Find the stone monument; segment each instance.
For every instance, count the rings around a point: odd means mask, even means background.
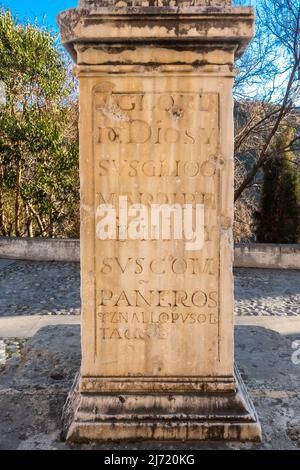
[[[230,0],[81,0],[77,8],[64,11],[58,17],[62,43],[76,62],[80,94],[81,258],[82,338],[82,366],[64,409],[65,438],[75,441],[88,440],[205,440],[261,440],[261,430],[255,411],[233,361],[233,285],[232,270],[233,247],[232,236],[233,210],[233,111],[232,88],[235,75],[234,60],[241,55],[253,35],[254,11],[249,7],[233,7]]]

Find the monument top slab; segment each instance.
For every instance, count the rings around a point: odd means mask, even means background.
[[[57,18],[63,44],[76,61],[76,44],[97,44],[98,49],[103,44],[122,43],[122,46],[136,44],[155,44],[178,43],[189,43],[191,48],[207,46],[221,48],[220,44],[232,45],[235,57],[241,55],[253,35],[254,11],[252,7],[234,7],[232,0],[79,0],[78,7],[60,13]]]
[[[232,0],[79,0],[78,7],[86,9],[93,10],[101,8],[113,8],[111,9],[120,8],[179,8],[202,7],[224,7],[232,5]]]

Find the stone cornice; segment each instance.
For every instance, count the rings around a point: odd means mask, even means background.
[[[116,9],[105,7],[98,7],[97,11],[84,9],[70,9],[59,14],[57,19],[61,34],[61,39],[63,44],[76,60],[76,44],[97,44],[97,46],[120,43],[124,48],[132,46],[147,45],[162,47],[174,44],[185,47],[196,49],[202,49],[206,47],[220,47],[221,43],[231,45],[236,57],[242,54],[253,35],[254,9],[249,7],[234,7],[226,6],[215,8],[197,5],[195,6],[171,8],[145,7],[120,8]]]

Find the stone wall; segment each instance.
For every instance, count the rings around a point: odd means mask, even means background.
[[[46,261],[56,261],[79,262],[80,256],[80,247],[79,240],[71,239],[60,239],[38,238],[16,238],[0,237],[0,258],[29,260]]]
[[[14,238],[0,237],[0,258],[45,261],[60,261],[79,262],[80,257],[79,250],[79,240],[71,239],[26,238]],[[234,267],[280,269],[300,269],[300,245],[256,244],[239,244],[235,246],[234,255]]]
[[[295,245],[263,244],[239,244],[235,246],[234,259],[234,266],[237,267],[263,268],[274,269],[300,269],[300,245]]]

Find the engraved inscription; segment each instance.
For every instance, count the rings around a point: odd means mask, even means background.
[[[176,375],[176,363],[168,351],[175,347],[174,354],[184,347],[192,358],[196,345],[202,355],[205,348],[212,357],[218,356],[219,312],[220,305],[219,290],[219,246],[221,221],[218,209],[220,176],[225,165],[220,149],[220,128],[219,93],[205,91],[205,81],[199,82],[199,90],[191,92],[171,91],[147,79],[139,89],[124,90],[112,82],[100,82],[94,89],[93,111],[94,133],[93,137],[95,180],[95,205],[96,263],[95,321],[96,325],[96,352],[101,352],[101,362],[110,354],[109,344],[115,344],[115,354],[126,355],[135,372],[142,373],[144,364],[142,355],[155,353],[160,363],[164,355],[168,373]],[[189,206],[193,215],[197,214],[199,205],[203,206],[203,244],[196,245],[193,251],[187,251],[185,242],[175,235],[178,222],[184,225],[184,216],[175,219],[175,209]],[[171,229],[164,238],[148,236],[144,228],[151,225],[153,207],[171,207],[172,217],[161,211],[162,226],[169,216]],[[102,208],[112,212],[110,230],[116,237],[100,237],[104,218]],[[131,223],[138,224],[137,209],[144,212],[138,217],[142,235],[130,239]],[[195,357],[186,373],[194,374],[197,367],[203,367]],[[132,373],[116,361],[115,375]],[[126,223],[119,204],[126,199]],[[148,367],[156,367],[154,360]]]

